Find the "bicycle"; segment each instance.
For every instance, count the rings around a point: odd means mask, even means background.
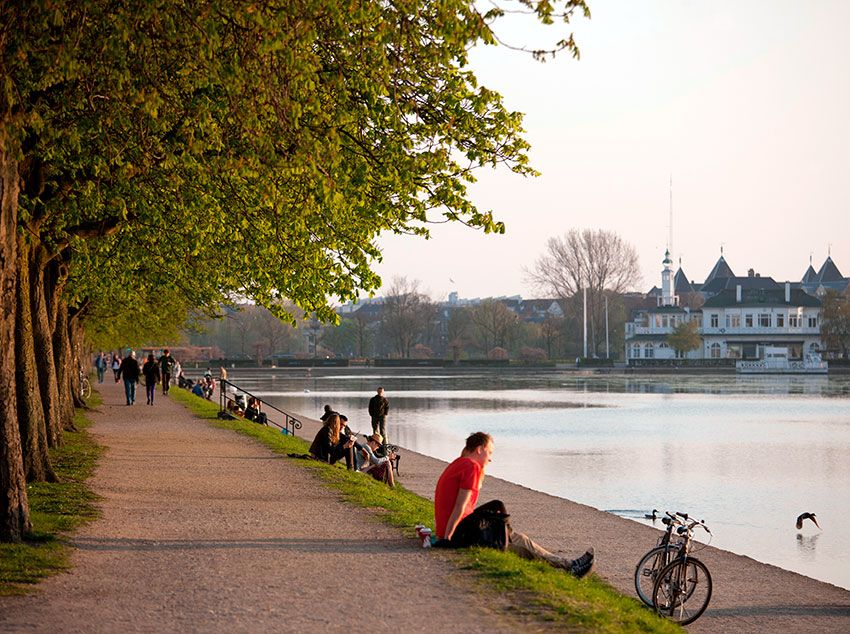
[[[79,392],[80,396],[83,400],[87,399],[91,396],[92,392],[92,388],[88,376],[81,370],[79,370]]]
[[[684,537],[675,558],[658,572],[652,594],[652,603],[658,614],[682,625],[688,624],[700,617],[707,607],[712,595],[712,580],[708,568],[699,560],[690,556],[691,545],[694,530],[698,525],[711,535],[710,531],[702,521],[690,520],[676,530]]]
[[[666,527],[666,531],[659,539],[657,545],[648,551],[639,561],[635,570],[634,580],[636,592],[641,601],[648,606],[652,608],[652,594],[658,572],[665,566],[671,562],[681,546],[682,541],[672,542],[673,530],[677,527],[681,527],[688,518],[688,514],[677,512],[673,514],[665,511],[666,517],[661,518]]]

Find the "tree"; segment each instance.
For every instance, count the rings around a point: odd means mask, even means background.
[[[446,328],[446,336],[448,349],[451,351],[452,360],[455,364],[459,361],[461,353],[465,350],[469,340],[470,320],[469,309],[462,307],[454,307],[450,311]]]
[[[699,323],[696,319],[678,323],[667,337],[667,341],[672,348],[678,353],[683,356],[692,351],[700,348],[702,341],[699,332]]]
[[[511,348],[517,333],[519,320],[517,315],[500,301],[488,298],[471,308],[469,314],[471,323],[474,329],[477,348],[489,354],[493,348],[499,348],[507,350]]]
[[[828,289],[822,299],[821,322],[821,338],[827,351],[836,354],[846,356],[850,345],[850,292],[846,291],[843,295],[832,289]]]
[[[429,299],[419,291],[418,281],[409,281],[404,276],[393,280],[384,298],[383,308],[381,316],[381,331],[384,337],[388,341],[394,353],[403,358],[409,358],[414,344],[420,342],[431,314]]]
[[[6,133],[6,121],[9,116],[8,105],[0,91],[0,177],[0,367],[6,371],[0,371],[0,541],[19,541],[31,527],[26,489],[20,433],[18,427],[16,378],[14,373],[15,353],[16,306],[8,298],[15,298],[17,281],[16,270],[17,197],[18,193],[17,167],[9,146],[10,140]]]
[[[605,332],[604,302],[606,294],[617,296],[633,287],[640,280],[638,255],[634,247],[612,231],[587,229],[583,230],[572,229],[562,237],[552,237],[547,242],[546,251],[527,272],[529,279],[540,289],[548,294],[554,294],[562,300],[572,300],[573,306],[582,301],[583,290],[587,288],[588,329],[592,351],[598,354],[604,342]]]
[[[165,0],[124,5],[104,0],[35,0],[0,4],[0,101],[1,173],[22,186],[14,201],[4,198],[3,220],[17,224],[16,272],[28,269],[27,287],[15,278],[15,293],[0,296],[0,314],[10,315],[23,303],[30,303],[30,323],[19,323],[17,349],[35,349],[37,369],[26,367],[27,380],[38,382],[39,399],[25,401],[19,419],[41,421],[33,409],[41,408],[44,422],[30,431],[59,443],[71,385],[71,315],[81,321],[101,303],[132,309],[137,299],[173,286],[191,307],[212,311],[238,293],[294,321],[281,302],[286,297],[307,313],[334,322],[332,303],[376,290],[381,281],[369,266],[380,254],[373,240],[382,230],[427,235],[427,222],[439,219],[458,221],[486,232],[503,232],[503,225],[471,202],[465,189],[479,166],[504,164],[518,174],[530,174],[519,114],[506,111],[498,94],[479,86],[466,65],[469,46],[497,41],[492,26],[502,13],[498,6],[482,16],[473,2],[296,2],[221,0],[212,4]],[[587,10],[582,0],[533,3],[531,12],[542,22]],[[0,468],[0,489],[26,493]],[[557,47],[577,52],[571,36]],[[0,523],[16,510],[0,507]],[[17,365],[14,358],[0,370],[10,374]],[[14,423],[3,419],[0,428],[10,430]]]

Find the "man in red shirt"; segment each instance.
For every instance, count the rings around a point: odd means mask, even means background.
[[[505,506],[499,501],[491,501],[475,510],[486,466],[492,459],[493,449],[493,438],[484,432],[476,432],[468,437],[461,456],[448,465],[439,478],[435,493],[435,511],[436,533],[442,544],[449,547],[466,547],[469,535],[475,533],[476,511],[486,510],[507,516]],[[541,547],[524,534],[509,530],[508,549],[527,559],[545,560],[554,566],[565,569],[577,577],[583,577],[592,570],[594,562],[594,553],[592,547],[577,559],[569,559],[558,556]]]

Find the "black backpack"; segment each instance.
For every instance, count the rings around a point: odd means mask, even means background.
[[[479,508],[462,521],[456,529],[451,541],[453,546],[457,547],[478,546],[493,548],[503,551],[507,550],[512,529],[509,520],[509,514],[486,508]]]

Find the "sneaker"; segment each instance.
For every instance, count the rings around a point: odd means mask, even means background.
[[[578,578],[582,578],[592,571],[594,564],[594,552],[593,548],[589,548],[585,553],[578,558],[572,561],[570,567],[570,571],[572,575]]]

